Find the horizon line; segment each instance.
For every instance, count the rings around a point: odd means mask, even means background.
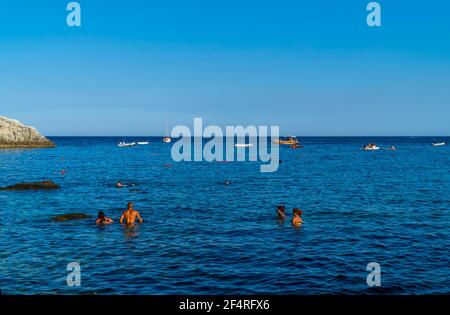
[[[361,137],[359,138],[376,137],[408,137],[412,138],[439,137],[450,137],[450,135],[315,135],[301,136],[293,135],[298,138],[319,137],[352,137],[356,138]],[[67,137],[83,137],[87,138],[92,137],[113,138],[128,137],[172,137],[165,135],[132,135],[67,135],[57,136],[54,135],[50,136],[45,136],[50,138]],[[287,137],[291,135],[289,135],[278,136],[281,137]],[[194,135],[189,137],[194,138]],[[213,138],[212,136],[207,139]],[[207,138],[206,136],[201,138]],[[221,137],[226,137],[225,135]]]

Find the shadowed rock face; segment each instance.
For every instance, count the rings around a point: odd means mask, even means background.
[[[44,148],[55,147],[55,144],[45,137],[40,134],[34,127],[26,126],[19,121],[0,116],[0,148]]]
[[[17,184],[0,188],[0,191],[14,191],[33,190],[45,190],[58,189],[61,187],[60,186],[51,181],[45,181],[41,182],[20,183]]]
[[[52,221],[58,222],[62,222],[66,221],[73,220],[87,219],[93,217],[91,216],[86,214],[80,213],[73,213],[69,214],[65,214],[52,217]]]

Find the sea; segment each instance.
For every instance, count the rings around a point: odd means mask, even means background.
[[[230,161],[226,162],[188,161],[174,162],[171,152],[173,144],[162,143],[161,137],[51,137],[58,147],[51,149],[0,149],[0,186],[32,181],[51,180],[60,185],[61,189],[49,191],[0,191],[0,289],[2,294],[139,294],[148,295],[171,294],[289,294],[298,295],[338,294],[450,294],[450,146],[432,147],[431,142],[450,142],[449,137],[299,137],[304,148],[297,149],[281,146],[279,152],[281,163],[276,172],[262,173],[258,161]],[[145,222],[132,228],[121,226],[118,221],[128,202],[133,202]],[[54,216],[69,213],[84,213],[93,217],[87,219],[59,222],[51,220]],[[293,207],[302,208],[304,222],[300,228],[291,225]],[[100,210],[116,222],[106,226],[96,226],[95,219]],[[123,148],[117,146],[119,141],[149,141],[150,144]],[[288,215],[285,220],[278,220],[276,213],[276,205],[285,205]],[[360,148],[368,142],[375,142],[382,150],[366,152]],[[80,283],[70,281],[76,272]],[[118,180],[128,186],[116,188]],[[395,145],[396,151],[383,149]]]

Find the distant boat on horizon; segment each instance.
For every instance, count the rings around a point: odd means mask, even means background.
[[[376,144],[372,143],[368,143],[370,144],[366,144],[362,149],[367,151],[380,150],[380,146],[379,148]]]
[[[165,135],[162,140],[165,143],[171,143],[172,139],[171,138],[168,134],[168,121],[166,117],[165,131]]]
[[[234,145],[236,146],[234,147],[243,148],[247,147],[251,147],[254,145],[252,144],[242,143],[238,143]]]
[[[296,136],[286,136],[276,141],[274,141],[274,144],[291,145],[299,145],[299,142]]]
[[[435,147],[439,146],[443,146],[447,143],[443,142],[438,142],[440,143],[432,143],[432,146]]]
[[[127,143],[123,141],[121,141],[120,143],[119,141],[118,147],[128,147],[135,146],[136,144],[136,142]]]

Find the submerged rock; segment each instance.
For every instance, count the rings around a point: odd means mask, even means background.
[[[80,213],[73,213],[69,214],[66,214],[54,216],[51,221],[60,222],[71,220],[75,220],[86,219],[93,217],[91,216],[86,214]]]
[[[0,148],[44,148],[55,147],[54,143],[42,135],[33,127],[27,126],[16,120],[10,119],[0,115]]]
[[[43,182],[38,182],[20,183],[13,185],[5,187],[0,187],[0,191],[13,191],[34,190],[45,190],[58,189],[61,187],[60,186],[52,181],[41,181]]]

